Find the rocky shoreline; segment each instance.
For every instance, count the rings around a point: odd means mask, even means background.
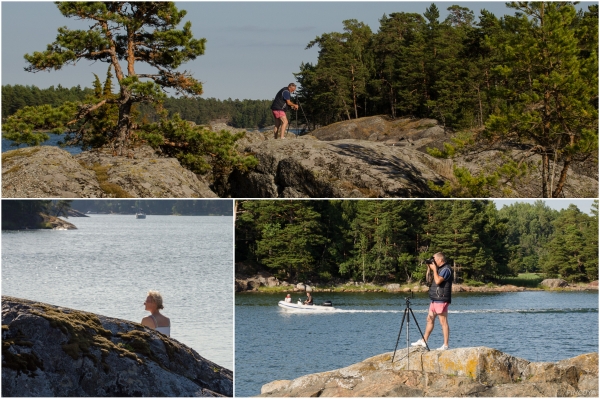
[[[63,230],[74,230],[78,228],[75,225],[57,217],[52,216],[42,213],[33,214],[26,218],[22,219],[17,222],[7,221],[9,220],[3,220],[2,225],[2,230],[35,230],[40,229]]]
[[[392,120],[382,115],[335,123],[300,137],[290,135],[283,140],[274,140],[270,132],[249,132],[235,144],[239,152],[253,155],[260,162],[256,168],[243,172],[233,170],[217,194],[205,176],[192,173],[175,159],[162,156],[147,145],[128,150],[127,156],[118,156],[103,150],[88,151],[74,156],[57,147],[41,146],[8,151],[2,154],[2,197],[9,198],[214,198],[219,196],[237,198],[430,198],[442,196],[428,185],[432,182],[438,185],[455,181],[453,166],[465,167],[473,174],[497,170],[500,150],[482,150],[475,156],[460,156],[454,159],[435,158],[427,153],[427,148],[441,148],[453,137],[436,120],[403,118]],[[517,149],[504,149],[502,154],[529,165],[532,174],[491,190],[490,197],[537,197],[541,194],[539,157]],[[563,193],[564,197],[575,198],[594,197],[598,191],[598,167],[596,158],[582,166],[570,169]],[[212,124],[211,130],[245,131],[220,124]]]
[[[2,295],[2,396],[50,397],[65,396],[94,396],[98,397],[155,396],[171,397],[186,396],[233,396],[233,373],[226,369],[200,356],[197,352],[178,341],[137,323],[67,308]]]
[[[327,283],[314,285],[302,282],[292,283],[281,281],[269,273],[264,271],[248,276],[237,274],[235,280],[235,293],[247,293],[268,292],[277,293],[312,292],[389,292],[393,293],[428,292],[428,286],[419,284],[402,285],[395,283],[378,286],[351,281],[344,283]],[[577,284],[571,284],[561,279],[546,279],[541,282],[539,287],[534,288],[511,285],[487,285],[476,287],[460,284],[453,284],[453,292],[511,292],[553,290],[576,291],[598,291],[598,280],[585,285]]]
[[[598,353],[589,353],[556,362],[530,362],[487,347],[453,349],[444,351],[427,351],[423,348],[404,349],[378,355],[341,369],[307,375],[291,380],[279,380],[263,385],[259,397],[418,397],[426,396],[441,397],[548,397],[555,396],[578,397],[598,397]]]

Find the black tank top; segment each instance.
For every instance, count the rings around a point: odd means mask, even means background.
[[[276,94],[275,98],[272,103],[271,108],[273,110],[281,110],[285,111],[287,108],[287,103],[286,101],[283,97],[283,92],[285,91],[289,91],[289,87],[284,87]]]

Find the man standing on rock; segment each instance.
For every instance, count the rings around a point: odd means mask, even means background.
[[[288,125],[288,121],[286,115],[287,106],[289,106],[293,109],[298,109],[297,105],[291,102],[291,93],[294,93],[296,89],[296,85],[294,83],[290,83],[287,87],[282,88],[276,95],[271,106],[272,113],[275,119],[274,138],[277,139],[279,134],[280,139],[284,138],[285,131]]]
[[[426,347],[426,343],[434,327],[436,317],[438,315],[442,329],[445,344],[437,350],[447,350],[449,347],[449,326],[447,318],[449,305],[451,302],[451,297],[453,277],[451,267],[447,262],[443,253],[439,252],[433,256],[433,261],[427,264],[433,274],[433,280],[429,290],[429,295],[431,302],[428,313],[426,329],[423,338],[411,344],[413,346],[417,346]]]

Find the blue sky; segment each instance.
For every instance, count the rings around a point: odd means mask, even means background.
[[[544,201],[548,207],[553,208],[551,209],[559,210],[568,208],[570,204],[576,205],[580,211],[591,215],[591,207],[595,199],[546,199],[542,201]],[[495,203],[498,210],[503,208],[505,206],[510,205],[516,202],[527,203],[532,204],[541,199],[494,199],[494,204]]]
[[[329,32],[342,31],[342,20],[356,19],[369,25],[374,32],[378,31],[380,17],[393,12],[416,12],[422,14],[433,2],[340,2],[176,2],[178,8],[187,10],[186,20],[191,21],[195,37],[207,38],[206,54],[180,68],[192,72],[204,85],[204,98],[214,97],[221,99],[271,99],[279,89],[294,80],[293,73],[298,71],[302,62],[316,62],[318,52],[316,48],[305,50],[306,45],[316,37]],[[22,55],[44,50],[55,39],[58,27],[65,26],[84,30],[89,24],[76,20],[63,17],[52,2],[2,2],[2,84],[35,85],[43,89],[53,85],[91,87],[94,72],[103,79],[107,68],[106,64],[83,61],[76,66],[66,67],[59,71],[30,73],[23,70],[26,64]],[[514,13],[502,1],[482,2],[461,2],[435,2],[443,20],[447,14],[446,10],[450,5],[457,4],[471,9],[478,15],[483,7],[498,16]],[[577,6],[587,8],[588,2]]]

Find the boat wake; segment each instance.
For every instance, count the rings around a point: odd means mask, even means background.
[[[462,310],[450,310],[449,314],[491,314],[495,313],[499,314],[510,313],[532,313],[530,314],[539,313],[598,313],[598,308],[548,308],[546,309],[484,309]],[[355,309],[334,309],[326,313],[331,314],[354,313],[403,313],[405,309],[397,310],[377,310]],[[427,313],[428,309],[418,309],[412,308],[414,313]]]

